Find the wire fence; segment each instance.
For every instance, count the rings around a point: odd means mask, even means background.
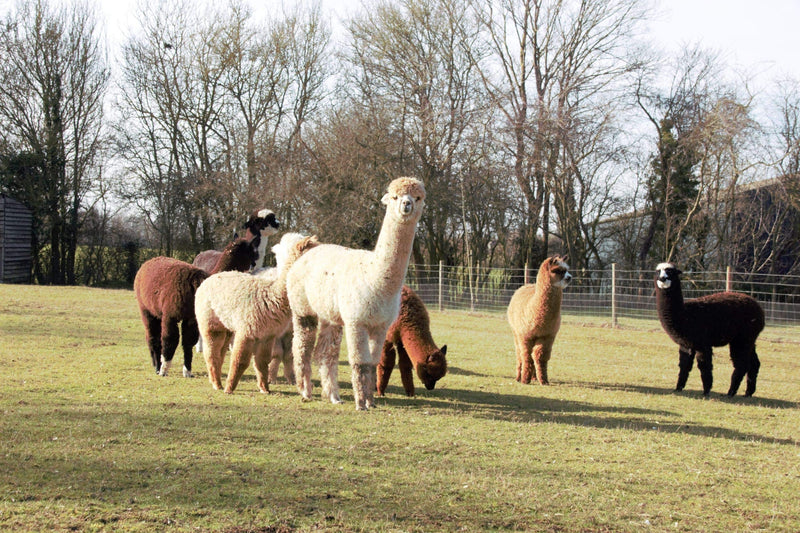
[[[525,269],[474,268],[437,265],[410,265],[405,282],[416,291],[431,309],[503,313],[516,289],[524,283],[535,281],[535,273]],[[605,270],[572,270],[573,279],[563,295],[562,312],[566,315],[577,315],[608,318],[609,323],[616,324],[620,318],[657,319],[654,288],[655,271],[617,270],[614,266]],[[685,272],[682,276],[682,289],[685,298],[693,298],[707,294],[729,290],[746,293],[757,299],[764,309],[768,325],[800,326],[800,276],[794,276],[742,273],[729,270],[722,271]]]

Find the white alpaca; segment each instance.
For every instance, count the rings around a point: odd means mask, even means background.
[[[321,245],[306,253],[289,268],[287,290],[292,311],[294,365],[298,389],[304,400],[310,400],[312,390],[310,361],[318,328],[319,336],[316,352],[321,355],[320,374],[323,395],[333,403],[341,403],[338,384],[338,357],[343,327],[347,340],[347,349],[357,410],[373,408],[376,385],[376,369],[388,328],[399,314],[402,288],[411,252],[416,227],[424,207],[425,191],[423,183],[415,178],[405,177],[392,180],[382,201],[387,207],[381,231],[374,251],[356,250],[329,244]]]
[[[285,252],[284,268],[280,270],[276,279],[268,280],[250,274],[229,272],[211,276],[199,286],[195,298],[195,311],[200,333],[205,346],[204,354],[211,384],[217,390],[221,389],[221,369],[225,355],[232,338],[231,359],[225,392],[232,393],[253,357],[259,389],[268,394],[268,367],[271,357],[273,341],[288,329],[291,314],[286,293],[286,270],[305,252],[318,244],[316,237],[305,237],[298,241],[292,234],[288,234],[273,249],[277,256]]]
[[[291,349],[291,343],[293,331],[289,323],[286,332],[277,337],[273,342],[271,359],[269,363],[268,384],[276,384],[280,367],[283,363],[284,376],[288,383],[295,384],[295,377]],[[280,245],[273,246],[272,250],[276,259],[276,267],[264,267],[254,270],[253,274],[265,280],[274,281],[285,268],[289,248],[295,243],[304,237],[301,233],[288,233],[283,236]]]

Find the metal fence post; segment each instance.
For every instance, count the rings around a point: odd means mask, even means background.
[[[525,262],[524,269],[524,284],[528,285],[529,281],[528,268],[528,264],[529,263]]]
[[[615,327],[618,325],[617,316],[616,285],[616,263],[612,263],[611,276],[611,310],[612,326]]]
[[[726,273],[725,290],[729,293],[732,289],[732,282],[731,267],[727,265],[726,269]]]
[[[439,262],[439,272],[438,295],[438,302],[439,312],[443,311],[443,262],[441,259]]]

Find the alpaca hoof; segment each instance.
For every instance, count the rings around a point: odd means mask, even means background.
[[[187,378],[193,378],[194,376],[194,374],[184,366],[183,369],[183,376]]]

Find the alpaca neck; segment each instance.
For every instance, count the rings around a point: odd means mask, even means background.
[[[661,289],[657,289],[656,293],[658,314],[663,327],[669,332],[677,334],[681,334],[684,317],[684,301],[679,281],[675,280],[670,289],[665,290]]]
[[[401,223],[395,220],[387,210],[374,252],[372,275],[373,275],[373,286],[385,288],[388,292],[396,292],[401,290],[409,262],[416,228],[416,224],[412,222]]]
[[[438,350],[429,331],[424,329],[422,330],[415,328],[403,328],[401,335],[402,342],[405,349],[415,366],[426,361],[428,356],[434,353]]]
[[[554,286],[547,280],[541,280],[537,277],[535,293],[533,299],[533,303],[536,309],[548,309],[557,313],[560,309],[562,298],[562,289]]]

